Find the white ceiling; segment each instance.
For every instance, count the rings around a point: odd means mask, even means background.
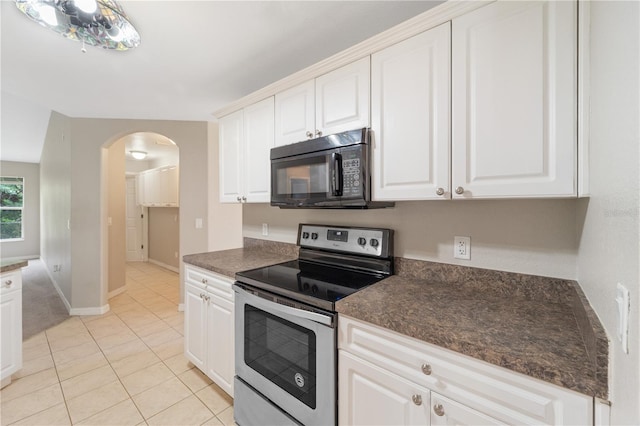
[[[1,0],[1,33],[2,147],[1,160],[39,162],[43,134],[39,136],[32,133],[42,131],[42,112],[53,110],[72,117],[151,119],[212,121],[212,112],[243,96],[332,55],[441,3],[435,0],[411,1],[206,1],[121,1],[125,11],[141,35],[142,43],[138,48],[124,52],[109,51],[87,46],[87,53],[81,53],[81,43],[68,40],[55,33],[32,22],[17,9],[12,0]],[[16,109],[25,110],[28,104],[35,111],[34,118],[15,122]]]

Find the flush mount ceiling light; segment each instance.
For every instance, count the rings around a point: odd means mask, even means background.
[[[147,152],[142,151],[132,150],[133,151],[129,151],[133,158],[137,160],[142,160],[147,157]]]
[[[140,37],[137,31],[126,16],[121,6],[114,0],[15,0],[16,5],[24,14],[44,27],[49,28],[61,34],[67,38],[83,42],[83,52],[85,51],[84,44],[122,51],[137,47],[140,43]]]

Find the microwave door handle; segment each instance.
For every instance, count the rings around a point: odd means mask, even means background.
[[[343,174],[342,159],[342,155],[338,153],[332,153],[332,161],[333,165],[332,170],[332,196],[343,196]]]

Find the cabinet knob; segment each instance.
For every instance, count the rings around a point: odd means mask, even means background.
[[[242,201],[244,202],[248,201],[247,200],[246,196],[242,196]]]
[[[238,202],[241,202],[241,197],[240,196],[236,196],[238,197],[236,198]]]
[[[313,133],[309,131],[308,132],[307,130],[306,135],[310,140],[313,136]]]
[[[316,129],[315,135],[318,137],[322,136],[322,132]]]
[[[202,278],[201,282],[204,284],[206,284],[207,283],[207,279],[203,278]]]
[[[445,413],[444,408],[441,404],[437,403],[439,404],[434,405],[433,410],[436,415],[440,416],[444,416]]]
[[[13,284],[12,280],[6,280],[4,284],[5,284],[5,287],[11,287],[12,283]]]
[[[415,405],[420,406],[422,403],[422,399],[421,395],[417,394],[416,394],[412,396],[412,400]]]
[[[203,293],[199,293],[201,294],[199,295],[201,299],[205,300],[204,299],[204,294]]]
[[[430,364],[424,363],[421,367],[422,372],[426,375],[431,375],[432,371],[432,366],[431,368]]]
[[[440,196],[444,195],[445,192],[443,188],[439,187],[440,188],[437,188],[436,193],[439,197]]]
[[[456,186],[455,192],[456,194],[461,195],[464,193],[464,188],[460,186],[458,186],[457,188]]]

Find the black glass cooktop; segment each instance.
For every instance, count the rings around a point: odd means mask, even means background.
[[[375,273],[366,273],[300,260],[295,260],[237,273],[235,278],[241,282],[328,310],[335,311],[335,302],[361,289],[377,282],[387,277],[387,275]]]

